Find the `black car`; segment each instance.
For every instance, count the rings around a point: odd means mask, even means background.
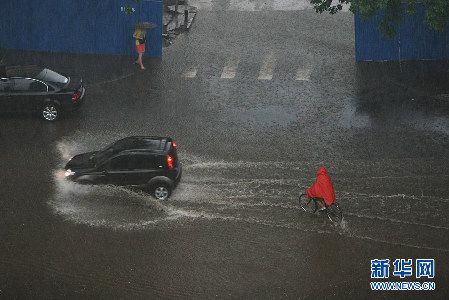
[[[76,155],[65,166],[65,176],[69,179],[81,183],[103,184],[126,185],[140,185],[145,187],[156,199],[161,200],[167,199],[180,180],[182,172],[182,167],[178,160],[176,145],[172,139],[167,137],[134,136],[125,138],[117,141],[102,150]]]
[[[6,67],[6,76],[0,76],[0,113],[39,113],[46,121],[54,121],[58,119],[62,113],[74,111],[80,107],[84,101],[85,91],[81,77],[71,76],[65,76],[46,68],[40,68],[36,66],[17,66],[13,67]]]

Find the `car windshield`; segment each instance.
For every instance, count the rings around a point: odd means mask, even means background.
[[[48,81],[62,84],[66,84],[69,82],[69,78],[66,77],[60,74],[46,68],[45,67],[36,77],[36,78],[44,81]]]
[[[96,163],[101,163],[110,157],[114,154],[126,149],[130,141],[129,139],[123,139],[118,141],[117,141],[103,149],[103,150],[98,151],[91,159]]]

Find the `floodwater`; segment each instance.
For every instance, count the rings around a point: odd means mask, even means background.
[[[352,177],[336,176],[335,184],[347,186],[347,190],[338,189],[337,196],[345,210],[346,221],[336,226],[331,225],[326,218],[317,216],[313,220],[298,208],[298,195],[314,182],[315,177],[307,171],[314,162],[297,161],[297,162],[270,161],[260,162],[212,160],[203,157],[193,156],[182,151],[178,154],[183,158],[184,170],[183,181],[168,201],[161,202],[157,201],[141,190],[120,187],[83,185],[65,180],[62,170],[54,170],[55,193],[47,202],[55,213],[72,222],[117,230],[151,230],[158,226],[181,226],[185,223],[199,218],[212,221],[216,219],[221,220],[313,232],[344,235],[355,239],[370,240],[393,245],[402,245],[415,248],[449,251],[446,240],[437,238],[447,232],[449,217],[443,206],[449,201],[446,197],[427,196],[423,186],[413,186],[418,182],[433,175],[411,175],[405,176],[401,173],[407,172],[407,165],[413,164],[413,168],[428,168],[425,162],[419,163],[405,159],[401,160],[380,161],[376,164],[361,161],[355,162],[341,161],[333,168],[349,171]],[[82,151],[90,151],[76,142],[65,141],[57,143],[61,158],[68,158]],[[401,165],[400,171],[386,176],[373,172],[357,180],[358,173],[364,173],[364,165],[372,170],[376,168],[381,169],[384,163]],[[402,183],[400,190],[407,190],[407,194],[403,193],[394,194],[398,181]],[[383,188],[381,195],[376,193],[380,184]],[[68,147],[79,150],[74,153],[69,153]],[[416,237],[416,231],[411,228],[419,229],[420,236]],[[80,140],[86,142],[83,138],[78,136]]]

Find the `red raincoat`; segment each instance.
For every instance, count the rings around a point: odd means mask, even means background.
[[[307,198],[323,198],[327,205],[331,205],[335,200],[335,193],[330,176],[326,174],[326,169],[322,166],[317,173],[318,175],[315,184],[311,187],[307,189]]]

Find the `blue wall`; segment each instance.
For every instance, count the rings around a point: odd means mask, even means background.
[[[396,35],[393,39],[387,39],[383,38],[379,30],[377,29],[382,12],[368,21],[361,21],[358,14],[355,15],[355,36],[356,60],[442,60],[449,59],[449,23],[444,33],[438,33],[429,29],[425,22],[425,9],[424,5],[417,4],[417,13],[409,17],[405,16],[403,20],[400,24],[395,25]]]
[[[0,0],[0,47],[7,49],[17,49],[41,51],[83,53],[136,55],[135,42],[132,36],[133,32],[131,26],[140,21],[149,21],[158,24],[157,28],[148,30],[146,49],[145,55],[155,57],[162,57],[162,25],[163,3],[159,1],[140,0],[139,4],[128,0],[10,0]],[[136,9],[133,15],[125,15],[121,8],[129,4]]]

